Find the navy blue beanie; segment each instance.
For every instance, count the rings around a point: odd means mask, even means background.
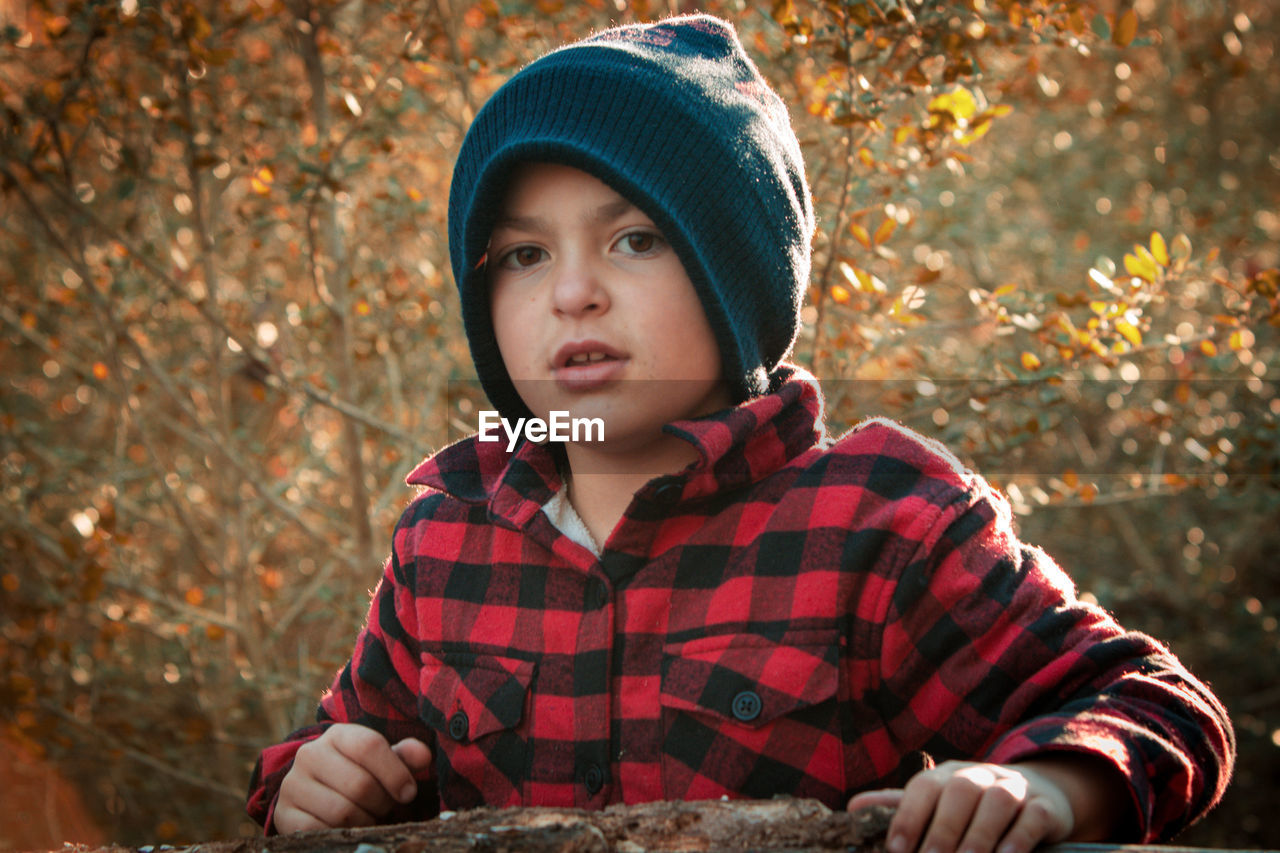
[[[575,167],[602,180],[648,215],[673,247],[693,283],[719,347],[725,378],[738,401],[767,392],[770,374],[788,352],[798,331],[800,309],[809,276],[813,212],[801,154],[785,105],[764,81],[728,23],[710,16],[696,15],[610,29],[542,56],[506,82],[481,109],[463,141],[454,170],[449,201],[449,239],[452,269],[461,294],[464,324],[477,372],[489,400],[505,418],[529,415],[504,366],[493,331],[484,268],[489,238],[513,170],[522,163],[546,162]]]

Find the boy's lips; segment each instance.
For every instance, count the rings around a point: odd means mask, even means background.
[[[628,360],[626,354],[607,344],[593,340],[569,342],[559,348],[552,359],[553,377],[562,390],[577,392],[595,390],[617,379],[622,372]]]

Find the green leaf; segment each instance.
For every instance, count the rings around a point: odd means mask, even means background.
[[[1092,28],[1095,34],[1101,39],[1106,41],[1110,41],[1112,31],[1109,23],[1104,15],[1100,13],[1093,18],[1092,24]]]

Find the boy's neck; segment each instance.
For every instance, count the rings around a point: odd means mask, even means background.
[[[634,452],[613,452],[596,445],[566,445],[569,472],[567,478],[568,498],[596,542],[602,549],[637,492],[654,478],[678,472],[698,459],[697,451],[686,442],[673,436],[663,435],[662,439]]]

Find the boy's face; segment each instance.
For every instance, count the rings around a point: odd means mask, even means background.
[[[512,180],[488,249],[490,304],[497,342],[508,372],[527,407],[544,419],[551,410],[566,410],[574,417],[602,417],[606,444],[642,446],[670,421],[707,414],[732,404],[722,376],[719,351],[695,290],[678,257],[648,217],[596,177],[567,166],[536,163],[523,166]]]

